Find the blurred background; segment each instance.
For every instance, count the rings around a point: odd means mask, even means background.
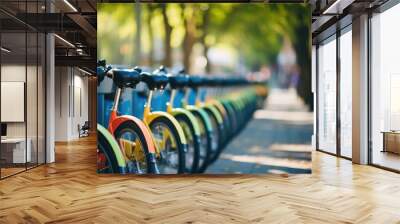
[[[216,74],[245,75],[263,79],[269,78],[271,87],[286,88],[293,88],[297,94],[311,111],[313,100],[311,93],[311,47],[310,38],[311,10],[307,4],[273,4],[203,3],[170,3],[146,4],[108,3],[98,5],[98,16],[97,45],[98,59],[107,59],[107,63],[113,64],[150,66],[155,67],[161,65],[174,68],[184,68],[189,74]]]

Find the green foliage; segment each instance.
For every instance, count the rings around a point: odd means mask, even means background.
[[[98,4],[98,23],[97,36],[98,56],[107,59],[107,63],[125,64],[129,64],[132,62],[134,55],[134,50],[133,46],[136,29],[134,13],[134,4],[118,4],[110,3],[108,4]]]
[[[262,65],[274,63],[282,45],[284,37],[288,37],[294,45],[305,38],[299,36],[298,29],[303,28],[309,29],[310,17],[307,6],[302,4],[274,4],[254,3],[250,4],[234,3],[196,3],[182,5],[177,3],[171,3],[166,6],[170,24],[173,28],[171,35],[171,46],[176,49],[182,48],[185,30],[184,19],[191,19],[196,26],[195,37],[199,38],[204,34],[206,43],[211,47],[219,44],[230,45],[233,49],[237,49],[237,53],[249,68],[256,68]],[[112,63],[131,64],[135,50],[134,41],[136,30],[133,4],[119,3],[98,4],[98,36],[99,56],[106,58]],[[152,27],[155,39],[165,38],[164,36],[160,4],[152,4],[153,10],[151,15],[152,21]],[[154,42],[146,38],[142,38],[143,54],[149,54],[150,45]],[[148,25],[143,22],[141,35],[148,38]],[[207,13],[208,18],[207,31],[202,30],[204,21],[203,14]],[[142,17],[148,16],[149,7],[142,4]]]
[[[298,93],[308,105],[312,106],[311,83],[311,47],[310,38],[311,11],[308,4],[223,3],[163,3],[141,4],[141,21],[136,21],[134,3],[107,3],[98,5],[98,57],[107,59],[107,62],[117,64],[137,64],[154,66],[163,62],[163,58],[171,58],[176,52],[180,52],[184,65],[190,68],[190,62],[188,55],[192,53],[192,49],[195,44],[203,45],[204,50],[217,46],[226,46],[234,51],[233,55],[237,56],[250,70],[257,70],[260,66],[274,64],[283,44],[283,39],[289,39],[296,53],[301,77],[298,88]],[[166,34],[162,7],[166,4],[166,14],[171,31]],[[169,44],[172,49],[167,55],[164,41],[169,38]],[[139,34],[141,42],[140,47],[135,46],[135,39]],[[136,50],[140,50],[141,57],[139,62],[135,56]],[[141,30],[138,34],[136,22],[141,23]],[[221,68],[226,71],[236,68]],[[212,61],[207,64],[207,72]]]

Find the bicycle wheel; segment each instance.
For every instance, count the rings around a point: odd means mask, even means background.
[[[199,136],[195,134],[195,130],[193,125],[189,118],[184,114],[176,114],[175,117],[179,123],[183,130],[187,141],[187,150],[185,153],[185,172],[194,173],[196,172],[198,167],[200,154],[200,136]]]
[[[117,143],[114,138],[105,128],[100,125],[97,125],[97,173],[117,173],[126,174],[126,164],[123,156]]]
[[[222,136],[223,128],[218,122],[218,120],[214,113],[212,112],[210,108],[204,108],[206,112],[209,117],[213,132],[212,134],[211,151],[210,155],[207,161],[207,165],[211,164],[216,159],[220,146],[221,148],[222,142]]]
[[[151,173],[157,173],[157,167],[154,156],[149,152],[149,148],[146,141],[145,137],[141,129],[136,123],[131,120],[126,120],[121,123],[114,131],[114,135],[121,149],[125,156],[127,163],[128,173],[140,174]]]
[[[227,113],[227,117],[229,121],[230,127],[229,139],[230,138],[232,138],[235,134],[238,128],[238,123],[237,125],[238,120],[237,115],[239,114],[235,112],[231,104],[228,103],[230,102],[222,101],[221,102],[221,103],[225,109]]]
[[[202,115],[199,111],[193,110],[190,111],[193,113],[197,120],[199,125],[201,137],[200,135],[200,147],[199,158],[198,173],[200,173],[204,172],[207,167],[207,162],[211,156],[212,144],[212,140],[213,142],[212,136],[213,132],[212,127],[207,127],[207,122],[212,122],[205,119],[209,120],[208,116],[206,113]]]
[[[231,126],[227,112],[223,106],[219,101],[215,101],[213,104],[213,105],[217,110],[221,116],[222,118],[224,131],[222,132],[221,133],[220,137],[222,142],[219,148],[219,151],[222,151],[228,142],[230,135],[231,130],[232,132]]]
[[[151,121],[149,125],[151,131],[157,148],[159,152],[157,156],[157,163],[160,174],[173,174],[184,173],[185,169],[185,145],[180,141],[179,134],[172,122],[166,117],[160,116]]]

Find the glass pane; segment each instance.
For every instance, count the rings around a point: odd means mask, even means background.
[[[45,34],[39,34],[38,39],[39,39],[38,48],[38,61],[39,59],[38,68],[38,75],[37,79],[38,83],[38,145],[38,163],[41,164],[45,163],[45,56],[46,58],[45,49]]]
[[[372,124],[371,128],[372,138],[372,163],[398,170],[400,170],[400,107],[399,103],[400,87],[400,64],[398,59],[398,55],[400,51],[400,46],[398,43],[400,36],[400,30],[395,28],[400,20],[400,5],[396,5],[388,10],[374,16],[371,21],[372,29],[372,78],[371,82],[372,88],[371,106],[372,110],[371,116]]]
[[[26,161],[30,161],[30,150],[26,150],[26,146],[30,149],[29,144],[27,146],[26,137],[25,102],[26,80],[26,41],[27,41],[25,32],[3,32],[1,35],[1,44],[2,48],[7,50],[1,50],[2,55],[1,60],[1,112],[2,134],[1,145],[2,177],[6,176],[25,170]]]
[[[318,113],[319,117],[318,128],[318,145],[319,149],[332,153],[336,153],[336,38],[327,43],[319,46],[318,51],[318,102],[319,109]]]
[[[341,145],[340,149],[343,156],[351,158],[352,156],[352,34],[351,30],[343,34],[340,38],[340,70],[340,109],[341,131]]]
[[[38,36],[36,32],[28,32],[27,35],[28,52],[27,73],[27,80],[26,84],[27,92],[27,97],[26,101],[27,107],[26,106],[27,114],[27,141],[29,145],[27,149],[31,151],[30,156],[31,157],[28,161],[28,168],[33,167],[37,165],[38,156],[37,149],[38,151],[37,135],[38,129],[37,108],[38,110],[37,103],[38,96],[37,94],[38,86],[37,88],[38,70],[37,66],[38,62]]]
[[[45,86],[44,82],[45,46],[45,38],[44,34],[38,34],[36,30],[32,30],[22,22],[15,20],[0,12],[0,20],[4,21],[0,23],[1,39],[1,82],[2,104],[1,108],[2,118],[2,141],[0,151],[0,167],[5,167],[1,169],[1,177],[7,176],[34,166],[45,161],[44,148],[44,132],[45,125],[44,112]],[[43,13],[45,9],[45,0],[39,1],[1,1],[0,6],[5,9],[16,14],[21,13]],[[33,15],[33,19],[38,18]],[[7,96],[5,101],[3,96]]]

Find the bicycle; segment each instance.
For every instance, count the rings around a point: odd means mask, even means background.
[[[211,126],[210,130],[212,130],[211,134],[212,134],[211,138],[212,140],[210,149],[207,157],[206,166],[208,166],[215,158],[222,146],[224,140],[224,136],[225,128],[227,127],[223,120],[223,116],[215,104],[208,102],[206,103],[201,100],[200,88],[204,86],[205,83],[203,78],[199,76],[190,76],[187,85],[191,90],[193,94],[193,101],[191,102],[189,98],[189,92],[186,92],[185,100],[188,106],[191,107],[202,108],[205,112],[209,118],[209,122]]]
[[[147,102],[144,107],[143,121],[137,118],[136,123],[142,122],[142,128],[147,130],[154,145],[154,149],[152,153],[155,163],[159,169],[155,172],[170,174],[190,172],[204,172],[208,166],[218,158],[222,151],[232,138],[241,131],[254,112],[264,100],[267,94],[265,87],[258,83],[239,78],[209,78],[184,75],[183,71],[176,75],[169,74],[162,66],[151,74],[142,71],[138,67],[134,69],[114,69],[107,73],[107,76],[112,78],[117,87],[110,122],[110,126],[115,119],[120,118],[116,114],[119,99],[123,88],[135,88],[137,83],[142,82],[146,84],[148,88]],[[132,156],[137,164],[141,154],[147,154],[141,150],[140,142],[132,141],[131,133],[128,139],[118,138],[123,157]],[[162,93],[169,98],[166,104],[166,111],[155,111],[151,108],[154,93]],[[132,165],[126,157],[125,169],[121,159],[109,158],[112,170],[126,169],[132,173]],[[110,150],[101,150],[106,152],[102,159],[119,154],[111,152],[119,147],[109,145]],[[177,98],[177,93],[184,95],[180,103],[174,104]],[[169,83],[170,95],[168,91],[163,92]],[[226,94],[226,91],[231,92],[233,88],[237,92]],[[189,99],[192,92],[194,100]],[[108,128],[114,134],[113,127]],[[116,157],[121,158],[121,154]],[[139,136],[134,135],[135,139]]]
[[[179,174],[187,172],[185,158],[185,154],[188,150],[188,145],[185,133],[180,124],[175,118],[175,117],[168,113],[163,111],[152,111],[151,106],[154,92],[158,90],[163,90],[168,83],[168,77],[160,74],[156,71],[152,74],[146,72],[142,72],[140,68],[136,67],[134,70],[140,73],[140,80],[146,84],[149,90],[146,103],[144,108],[143,119],[144,123],[148,126],[153,136],[154,141],[158,149],[158,166],[161,174]]]
[[[195,157],[196,163],[194,172],[198,172],[199,173],[204,172],[207,166],[207,161],[209,157],[211,151],[212,137],[212,127],[209,119],[207,114],[203,109],[192,106],[187,105],[184,100],[180,100],[176,106],[181,107],[176,109],[174,102],[177,94],[185,96],[186,92],[186,88],[188,83],[189,77],[183,73],[185,71],[180,71],[179,73],[174,75],[170,74],[169,77],[169,82],[171,90],[171,94],[170,101],[167,106],[167,111],[174,114],[176,118],[182,122],[182,127],[193,125],[193,128],[190,128],[195,131],[195,136],[198,140],[198,154],[196,154],[197,158]],[[186,114],[188,119],[184,119],[183,114]]]
[[[103,67],[99,66],[96,73],[101,81],[106,76],[112,79],[117,88],[115,93],[114,100],[110,115],[108,130],[115,138],[121,150],[127,165],[128,173],[144,174],[145,173],[159,173],[156,161],[156,149],[150,133],[145,124],[139,119],[133,116],[125,115],[119,116],[117,111],[122,91],[126,88],[134,88],[136,84],[140,81],[140,74],[133,70],[112,69],[111,67],[105,67],[105,62],[103,62]]]
[[[203,87],[203,95],[207,95],[207,99],[203,100],[203,104],[207,105],[211,105],[211,108],[216,108],[222,118],[223,127],[225,128],[223,139],[220,143],[217,151],[213,155],[210,162],[211,163],[217,160],[222,151],[234,136],[240,132],[251,117],[256,108],[254,105],[256,104],[255,92],[252,86],[254,83],[242,78],[211,78],[207,77],[202,79],[197,86]],[[244,89],[238,91],[235,89],[236,95],[235,93],[225,94],[224,91],[232,92],[232,88],[239,88]]]

